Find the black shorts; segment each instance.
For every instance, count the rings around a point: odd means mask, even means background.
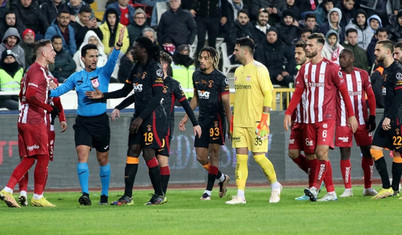
[[[194,146],[197,147],[201,147],[208,148],[210,143],[211,144],[216,144],[223,145],[225,144],[226,128],[226,124],[224,119],[223,119],[221,115],[218,115],[216,119],[208,122],[202,123],[200,123],[201,128],[202,132],[201,137],[195,137]]]
[[[160,155],[166,156],[169,157],[170,149],[170,143],[172,139],[172,137],[168,135],[166,135],[163,141],[165,142],[164,147],[163,147],[159,149],[157,154]]]
[[[402,107],[398,109],[398,111],[395,120],[391,121],[391,128],[392,138],[393,150],[395,150],[397,152],[402,153],[402,128]]]
[[[382,128],[382,124],[384,119],[383,117],[379,123],[379,126],[377,127],[375,132],[374,135],[372,143],[373,146],[376,146],[389,149],[392,150],[393,148],[392,131],[390,130],[386,131]]]
[[[129,134],[129,146],[136,145],[140,144],[142,148],[147,148],[160,149],[164,147],[165,143],[164,138],[167,132],[167,122],[166,115],[158,115],[158,111],[153,111],[150,117],[144,120],[139,129],[138,133]],[[135,116],[131,122],[136,118]]]
[[[86,145],[91,147],[94,147],[97,151],[102,152],[106,152],[109,150],[110,138],[110,129],[108,115],[107,117],[106,113],[96,116],[86,117],[77,115],[75,124],[72,126],[75,131],[75,146],[82,145]]]

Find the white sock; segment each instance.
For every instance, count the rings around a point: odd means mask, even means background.
[[[273,182],[275,183],[271,183],[271,188],[274,189],[279,189],[281,185],[278,181]]]
[[[33,197],[35,200],[38,200],[42,198],[43,197],[43,193],[42,195],[34,194]]]
[[[25,191],[20,191],[20,196],[24,196],[27,197],[27,192]]]
[[[245,198],[245,191],[243,190],[238,189],[237,195],[238,197]]]
[[[13,189],[10,188],[6,186],[4,189],[4,191],[5,191],[9,193],[13,193]]]
[[[336,195],[336,192],[334,191],[330,192],[327,193],[327,194],[335,196],[333,195]]]
[[[207,193],[210,197],[212,193],[212,191],[206,190],[205,190],[204,193]]]
[[[224,181],[225,180],[225,176],[223,173],[220,178],[218,180],[220,183]]]

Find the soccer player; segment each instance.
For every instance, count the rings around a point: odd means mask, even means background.
[[[98,49],[96,45],[88,44],[81,49],[81,59],[86,67],[83,70],[76,72],[69,77],[62,85],[51,91],[50,97],[58,97],[73,89],[77,92],[78,105],[76,121],[73,127],[75,131],[75,144],[78,158],[77,173],[82,191],[82,195],[78,200],[81,205],[87,206],[92,204],[89,195],[89,190],[88,181],[89,177],[88,158],[92,147],[96,148],[96,154],[100,169],[100,177],[102,188],[99,205],[108,205],[108,193],[111,174],[109,160],[110,130],[108,117],[106,113],[106,102],[91,102],[85,95],[85,91],[93,91],[95,88],[104,92],[108,91],[109,82],[120,52],[124,35],[124,26],[119,32],[119,36],[118,41],[106,64],[103,67],[97,68],[98,54]]]
[[[340,95],[337,96],[337,106],[338,108],[337,115],[335,141],[335,145],[339,147],[341,157],[340,166],[345,188],[344,192],[339,197],[349,197],[353,196],[351,180],[351,172],[352,168],[350,160],[351,152],[351,148],[353,144],[353,135],[357,144],[360,148],[362,155],[361,165],[364,173],[364,185],[363,196],[374,196],[378,193],[371,188],[373,173],[373,161],[370,152],[370,148],[372,140],[372,136],[371,132],[375,130],[376,124],[375,120],[376,104],[375,96],[370,83],[369,77],[366,71],[353,66],[354,60],[354,53],[349,49],[343,49],[339,58],[342,76],[345,80],[354,111],[355,111],[355,116],[358,121],[358,129],[354,134],[346,122],[347,117],[344,102]],[[370,109],[370,114],[368,117],[366,101]],[[366,93],[368,99],[366,100]]]
[[[47,120],[49,120],[47,123],[48,143],[49,155],[50,161],[53,161],[54,153],[55,136],[54,123],[54,117],[48,113],[47,116]],[[63,108],[61,101],[59,97],[48,97],[47,103],[56,107],[60,112],[58,116],[61,128],[61,133],[65,132],[68,126],[66,120]],[[19,182],[19,187],[20,195],[18,201],[21,206],[28,206],[27,194],[27,190],[29,177],[28,171],[21,179]],[[52,81],[57,85],[58,85],[57,79],[48,75],[48,79]],[[23,157],[20,158],[23,160]]]
[[[317,201],[318,189],[325,177],[326,181],[327,194],[319,201],[333,201],[338,199],[332,182],[332,168],[328,156],[329,147],[333,147],[333,140],[335,128],[336,114],[336,97],[339,90],[345,102],[348,120],[354,133],[357,128],[357,123],[345,83],[344,79],[339,76],[340,72],[337,65],[322,57],[321,53],[325,40],[323,34],[314,33],[308,37],[307,45],[305,50],[306,56],[311,60],[302,66],[296,78],[296,88],[284,118],[284,127],[286,131],[291,123],[291,115],[302,98],[303,93],[305,93],[305,101],[303,101],[304,117],[304,130],[303,134],[304,144],[304,151],[311,154],[315,153],[319,161],[319,165],[313,174],[315,179],[312,187],[305,189],[305,194],[309,196],[311,201]]]
[[[234,51],[235,60],[242,64],[235,72],[235,93],[233,123],[232,145],[236,150],[236,155],[237,161],[235,173],[236,177],[237,193],[231,200],[226,202],[226,204],[246,204],[245,193],[245,188],[248,175],[248,151],[252,151],[255,161],[259,164],[270,183],[272,189],[269,203],[276,203],[280,201],[280,197],[282,186],[277,180],[274,167],[270,160],[265,156],[268,148],[269,123],[270,125],[269,113],[272,102],[272,92],[273,88],[267,68],[262,64],[253,59],[255,44],[253,40],[249,38],[243,37],[236,40]]]
[[[386,162],[383,155],[383,149],[386,148],[392,150],[396,144],[394,142],[399,140],[393,138],[393,132],[397,130],[391,130],[392,124],[394,124],[399,109],[402,103],[402,82],[400,81],[402,76],[402,65],[397,62],[393,57],[393,50],[394,50],[392,41],[388,40],[379,40],[376,45],[374,53],[378,62],[384,64],[384,70],[383,75],[385,79],[385,101],[384,116],[382,120],[380,121],[381,127],[377,128],[373,138],[373,142],[370,150],[371,154],[374,159],[376,167],[382,181],[382,188],[373,199],[378,199],[391,196],[399,190],[399,183],[402,170],[402,158],[397,156],[393,157],[392,170],[392,179],[393,177],[392,187],[389,179]]]
[[[200,69],[193,73],[193,79],[194,95],[190,103],[191,108],[194,110],[199,105],[199,116],[198,121],[200,124],[202,132],[201,136],[196,136],[194,143],[198,162],[208,171],[208,179],[206,188],[199,200],[211,200],[212,189],[216,178],[219,182],[220,190],[219,197],[223,197],[226,193],[226,185],[230,179],[227,175],[222,173],[219,169],[219,157],[221,145],[225,144],[226,129],[225,116],[228,124],[228,130],[230,130],[230,121],[232,117],[230,106],[230,97],[228,79],[222,73],[218,71],[219,56],[216,50],[211,47],[205,47],[200,50],[198,58],[200,65]],[[188,118],[186,114],[179,124],[179,129],[183,131]]]
[[[149,175],[154,189],[153,195],[146,205],[154,205],[163,204],[165,201],[161,183],[161,177],[160,170],[156,156],[159,149],[163,148],[166,144],[164,140],[167,130],[167,119],[166,114],[161,103],[163,91],[163,71],[159,62],[159,51],[158,47],[154,45],[150,39],[144,37],[136,38],[133,48],[133,59],[137,61],[124,85],[121,89],[108,93],[104,93],[98,89],[85,94],[91,99],[126,97],[134,88],[135,112],[130,125],[130,130],[125,171],[125,191],[123,196],[111,204],[118,205],[124,204],[129,205],[135,204],[132,198],[132,192],[139,161],[138,158],[142,150],[144,159],[148,168]]]
[[[9,207],[20,207],[12,195],[15,186],[36,161],[36,165],[34,175],[35,179],[34,186],[34,194],[31,203],[33,206],[46,207],[56,207],[42,196],[46,182],[49,159],[47,122],[51,121],[47,117],[47,113],[51,113],[55,117],[59,111],[55,107],[48,104],[48,96],[49,82],[47,73],[48,63],[54,63],[56,53],[53,49],[51,42],[48,40],[39,40],[35,46],[35,51],[36,59],[34,64],[30,66],[23,79],[19,96],[20,100],[20,111],[18,119],[18,133],[19,155],[23,157],[22,161],[17,166],[14,170],[6,186],[0,193],[0,199],[4,201]]]
[[[162,189],[165,196],[165,201],[167,201],[166,193],[170,176],[170,170],[168,162],[170,153],[170,145],[173,134],[174,126],[174,116],[175,112],[174,105],[178,100],[190,118],[191,122],[193,123],[193,127],[195,135],[201,136],[201,128],[198,123],[192,110],[186,98],[179,82],[174,79],[168,75],[168,69],[172,61],[172,57],[167,53],[162,51],[160,57],[161,64],[164,74],[163,103],[164,108],[167,114],[168,122],[168,129],[167,134],[164,139],[165,139],[165,146],[161,149],[158,150],[157,159],[159,164],[161,175]],[[122,101],[113,111],[111,116],[113,121],[116,116],[120,116],[120,110],[124,109],[129,105],[134,102],[134,95],[131,96]],[[123,205],[122,203],[117,205]]]

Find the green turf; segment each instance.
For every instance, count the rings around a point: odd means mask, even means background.
[[[74,192],[46,193],[47,199],[58,206],[54,208],[35,208],[30,206],[19,209],[6,207],[5,203],[0,201],[0,234],[132,234],[258,234],[357,234],[400,234],[402,227],[402,201],[395,197],[378,200],[372,200],[368,197],[361,196],[362,187],[354,187],[355,196],[351,198],[340,199],[336,202],[325,202],[295,201],[294,197],[301,195],[303,188],[285,187],[279,204],[268,204],[270,190],[263,188],[246,188],[247,205],[225,205],[225,201],[237,191],[233,188],[229,188],[227,198],[218,199],[216,188],[211,201],[199,201],[203,189],[194,189],[190,190],[176,189],[168,190],[168,204],[157,206],[144,206],[143,204],[150,198],[149,194],[150,190],[141,190],[136,192],[134,197],[135,205],[131,206],[98,206],[99,192],[91,192],[92,201],[94,205],[86,207],[78,205],[77,199],[81,194]],[[116,199],[123,193],[119,191],[111,191],[109,201]],[[342,187],[337,187],[338,196],[343,191]]]

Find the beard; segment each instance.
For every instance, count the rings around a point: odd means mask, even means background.
[[[312,58],[316,56],[318,54],[317,51],[313,51],[315,52],[309,52],[311,53],[306,52],[306,57],[308,58]]]

